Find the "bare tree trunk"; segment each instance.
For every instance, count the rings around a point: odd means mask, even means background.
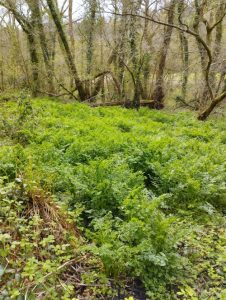
[[[207,119],[216,106],[226,98],[226,83],[225,85],[225,90],[222,94],[215,98],[205,110],[199,114],[198,119],[203,121]]]
[[[211,83],[215,92],[216,95],[218,91],[217,88],[216,79],[216,75],[219,71],[219,62],[218,62],[221,50],[223,33],[223,21],[222,21],[218,23],[218,22],[218,19],[219,21],[225,8],[224,0],[222,0],[216,12],[215,19],[216,24],[217,22],[216,28],[216,32],[214,45],[213,56],[213,66],[210,78]]]
[[[33,78],[32,85],[32,95],[33,97],[37,97],[39,92],[40,83],[39,76],[39,59],[37,51],[37,45],[35,37],[34,27],[34,23],[35,21],[32,14],[31,19],[30,23],[25,19],[23,15],[18,12],[15,5],[10,1],[9,0],[6,4],[4,3],[0,3],[2,5],[6,7],[13,15],[17,21],[20,25],[22,29],[25,33],[27,37],[28,43],[28,47],[30,55],[32,72],[32,80]]]
[[[121,98],[124,99],[125,97],[125,86],[124,82],[125,66],[124,62],[125,58],[126,50],[126,42],[127,22],[127,17],[122,17],[124,18],[121,18],[119,29],[119,35],[120,41],[119,39],[119,44],[116,51],[117,53],[117,64],[118,72],[119,82],[121,86]],[[123,0],[122,3],[122,13],[124,14],[126,11],[126,5],[125,0]]]
[[[53,76],[53,72],[50,55],[46,39],[46,37],[42,20],[40,8],[40,4],[39,0],[27,0],[27,2],[32,13],[32,17],[34,20],[34,25],[37,29],[38,34],[40,42],[42,52],[46,70],[47,75],[47,79],[49,87],[49,92],[54,92]]]
[[[114,45],[112,53],[108,61],[109,64],[113,63],[114,68],[114,72],[117,74],[118,82],[120,86],[120,94],[118,95],[120,99],[125,100],[126,96],[126,82],[125,78],[126,74],[125,71],[128,66],[127,65],[126,61],[129,48],[128,45],[129,25],[130,17],[126,16],[119,19],[118,15],[120,12],[120,6],[118,5],[120,2],[117,0],[113,0],[114,14],[113,25],[113,29]],[[133,5],[136,5],[135,2],[132,4],[127,0],[121,0],[121,11],[122,14],[126,13],[128,8],[132,10]]]
[[[39,91],[40,87],[39,68],[39,58],[37,50],[38,48],[35,31],[36,21],[36,17],[34,13],[32,11],[31,15],[31,19],[30,24],[31,24],[30,29],[28,33],[28,38],[30,55],[33,68],[33,80],[32,84],[33,88],[32,87],[33,96],[36,97],[38,96]]]
[[[143,99],[149,99],[150,97],[149,93],[150,89],[149,81],[151,68],[150,67],[151,55],[149,53],[145,53],[143,59],[143,68],[142,66],[143,79],[142,81],[143,83],[142,96]]]
[[[142,59],[142,70],[143,80],[142,78],[143,87],[141,91],[142,93],[142,98],[145,99],[150,99],[150,89],[151,91],[149,80],[150,80],[151,66],[151,61],[153,49],[153,38],[156,33],[156,30],[150,29],[149,26],[150,22],[146,19],[144,21],[144,26],[143,33],[141,39],[141,48],[142,46],[143,41],[144,41],[148,48],[146,49]],[[149,15],[151,0],[145,0],[144,3],[144,9],[145,17]]]
[[[181,50],[183,66],[182,75],[182,96],[184,102],[186,100],[187,88],[188,79],[189,63],[189,49],[188,40],[184,32],[180,31],[179,32],[180,42],[181,46]],[[184,0],[181,1],[179,0],[178,7],[178,14],[179,24],[181,21],[182,13],[184,12],[185,6]]]
[[[88,31],[87,50],[87,55],[86,53],[87,59],[87,73],[89,76],[92,72],[93,61],[94,43],[94,31],[96,19],[96,16],[97,4],[96,0],[89,0],[89,9],[88,16],[89,14],[88,25]]]
[[[74,62],[72,53],[70,49],[68,41],[62,25],[61,18],[59,14],[58,9],[55,4],[53,0],[47,0],[47,3],[52,17],[58,32],[66,57],[66,61],[69,69],[74,79],[75,84],[78,91],[79,97],[82,102],[88,98],[89,98],[88,92],[85,89],[80,79]]]
[[[139,63],[138,42],[138,24],[137,20],[138,19],[133,16],[130,17],[129,30],[129,38],[130,52],[132,63],[132,68],[134,88],[133,102],[133,106],[138,109],[140,106],[141,91],[140,72],[141,71]],[[131,4],[131,10],[133,14],[137,14],[139,10],[140,6],[140,4],[138,0],[136,4],[136,2]]]
[[[39,92],[40,87],[39,68],[39,60],[38,55],[36,50],[37,44],[36,46],[35,38],[32,32],[29,32],[27,35],[30,55],[32,66],[32,95],[33,97],[37,97]]]
[[[182,51],[183,67],[182,74],[182,96],[185,101],[187,94],[187,88],[189,72],[189,51],[188,40],[184,33],[183,32],[180,36],[181,45]]]
[[[21,70],[22,70],[26,79],[26,87],[32,88],[31,83],[29,71],[28,62],[27,64],[25,57],[24,59],[23,53],[21,48],[20,33],[21,31],[16,22],[13,22],[13,28],[9,27],[7,30],[10,37],[11,38],[14,50],[14,55],[16,59],[17,60]]]
[[[74,33],[73,26],[73,0],[69,0],[68,7],[68,8],[69,26],[68,24],[69,28],[69,31],[68,29],[70,39],[70,43],[72,54],[73,59],[74,59],[75,45]],[[70,83],[72,89],[73,87],[73,78],[71,78],[71,82]]]
[[[0,68],[1,72],[0,70],[0,75],[1,81],[0,79],[1,84],[1,88],[0,86],[1,91],[4,91],[4,77],[3,64],[3,60],[1,57],[0,64]]]
[[[156,76],[156,80],[155,87],[154,91],[152,95],[152,99],[154,100],[154,108],[158,109],[162,109],[164,106],[163,100],[165,95],[163,86],[164,84],[164,73],[166,61],[167,54],[169,49],[173,27],[169,26],[167,26],[164,31],[163,44],[160,51],[160,56],[159,63]],[[171,0],[170,5],[168,9],[168,24],[173,24],[174,16],[174,11],[176,2],[175,0]]]
[[[202,44],[200,42],[198,38],[196,38],[197,46],[199,51],[200,57],[201,68],[203,80],[203,88],[201,89],[201,93],[199,97],[199,102],[198,104],[199,108],[203,108],[207,104],[209,97],[209,91],[206,80],[206,72],[208,61],[208,56],[206,51]],[[196,13],[194,20],[193,27],[195,32],[200,36],[200,32],[199,28],[201,20],[203,22],[204,16],[203,18],[204,10],[206,5],[206,1],[201,2],[201,3],[197,0],[194,1]],[[211,39],[211,33],[207,28],[207,22],[205,25],[207,30],[206,38],[206,42],[208,46],[209,47],[210,47]]]
[[[69,20],[69,31],[70,41],[72,52],[72,56],[74,57],[75,42],[74,38],[73,23],[73,0],[69,0],[68,12]]]
[[[100,57],[100,63],[102,67],[104,64],[104,42],[103,44],[104,40],[104,27],[105,26],[101,25],[101,38],[100,53],[101,54]],[[101,97],[103,104],[105,101],[105,78],[103,78],[103,80],[101,90]]]

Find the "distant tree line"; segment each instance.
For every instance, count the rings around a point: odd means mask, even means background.
[[[126,106],[138,108],[146,102],[151,108],[162,109],[173,99],[178,105],[197,110],[199,120],[205,120],[218,105],[223,102],[226,97],[226,54],[222,46],[226,41],[226,31],[225,27],[226,5],[225,0],[195,0],[191,1],[183,0],[133,0],[112,0],[108,5],[100,0],[84,0],[82,11],[78,12],[79,8],[75,0],[0,0],[0,88],[2,92],[9,88],[20,89],[25,88],[31,90],[34,97],[44,94],[57,97],[68,96],[82,102],[111,105],[123,102]]]

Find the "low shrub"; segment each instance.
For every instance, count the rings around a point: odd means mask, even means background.
[[[92,223],[92,230],[88,231],[87,235],[97,245],[91,250],[102,259],[107,275],[117,279],[124,276],[130,276],[141,279],[145,286],[147,292],[155,291],[157,300],[157,294],[163,296],[166,291],[171,276],[176,274],[182,266],[183,262],[181,258],[177,253],[177,243],[181,237],[174,228],[175,217],[166,217],[158,207],[164,200],[164,196],[157,198],[150,199],[148,192],[137,188],[130,193],[124,200],[121,206],[124,218],[114,217],[109,213],[100,218],[95,218]]]
[[[31,190],[23,182],[21,178],[17,178],[15,182],[7,183],[8,178],[0,177],[0,277],[1,281],[0,286],[0,299],[71,299],[75,299],[76,295],[84,295],[90,299],[96,299],[99,293],[104,294],[105,292],[107,281],[101,272],[101,264],[91,255],[83,250],[83,242],[80,235],[69,216],[58,207],[49,196],[36,188]],[[97,285],[103,286],[103,289],[96,290],[92,288],[90,281],[96,282]],[[100,275],[97,280],[97,270]]]

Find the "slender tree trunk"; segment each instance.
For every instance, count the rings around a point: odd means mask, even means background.
[[[144,59],[142,71],[143,75],[143,88],[141,92],[142,92],[142,98],[145,99],[149,99],[150,95],[149,96],[150,86],[149,82],[150,76],[150,72],[151,70],[150,65],[151,57],[149,53],[145,53],[144,56],[143,61]]]
[[[1,83],[1,89],[0,87],[1,91],[4,91],[4,77],[3,64],[3,60],[1,57],[0,64],[0,71],[1,69],[0,73]]]
[[[77,88],[80,100],[83,101],[90,97],[88,93],[85,89],[80,79],[74,62],[72,53],[70,49],[68,41],[62,25],[61,18],[59,14],[58,9],[55,4],[53,0],[47,0],[47,3],[52,17],[58,32],[66,57],[66,62],[71,73],[74,79],[76,87]]]
[[[152,95],[152,99],[154,100],[154,108],[158,109],[162,109],[164,106],[163,100],[165,95],[163,86],[164,84],[164,72],[166,63],[166,59],[169,48],[173,28],[169,26],[166,27],[164,32],[163,43],[160,52],[160,57],[156,76],[156,80],[155,87],[154,91]],[[173,24],[174,17],[174,13],[176,1],[175,0],[171,0],[170,5],[168,9],[168,24]]]
[[[26,87],[31,88],[31,86],[29,70],[28,64],[25,58],[24,57],[21,47],[20,33],[21,31],[17,26],[15,22],[14,21],[14,25],[11,31],[11,28],[8,28],[8,33],[12,41],[14,50],[14,55],[18,61],[19,66],[23,72],[25,77],[26,83]]]
[[[36,50],[37,45],[36,44],[34,35],[31,32],[27,34],[28,42],[29,49],[32,66],[32,95],[33,97],[37,97],[39,92],[40,87],[39,68],[39,60],[38,55]]]
[[[130,17],[129,30],[129,40],[130,52],[132,64],[132,68],[134,84],[134,85],[133,106],[138,109],[140,106],[141,91],[140,72],[139,60],[138,43],[138,23],[137,19],[133,16]],[[139,10],[140,6],[140,2],[136,2],[131,4],[131,10],[133,14],[137,14]]]
[[[32,85],[31,90],[32,88],[32,95],[33,97],[37,97],[39,92],[40,83],[39,76],[39,58],[38,56],[36,38],[35,40],[34,23],[35,21],[32,15],[31,20],[29,23],[24,17],[24,16],[20,14],[17,10],[15,4],[10,1],[8,2],[7,3],[6,8],[12,13],[14,17],[20,25],[25,34],[26,34],[28,42],[28,47],[31,61],[32,75]]]
[[[147,48],[143,56],[143,64],[142,69],[143,77],[142,84],[143,82],[142,97],[144,99],[150,99],[151,95],[150,94],[150,81],[151,65],[151,61],[153,49],[153,38],[156,33],[156,31],[152,29],[149,28],[150,23],[147,18],[144,21],[144,25],[143,34],[141,40],[141,42],[145,41],[145,45],[146,43],[148,48]],[[147,17],[150,13],[150,8],[151,0],[145,0],[144,3],[144,12]]]
[[[88,30],[87,49],[87,55],[86,53],[87,59],[87,74],[89,75],[92,73],[94,48],[94,31],[96,19],[96,16],[97,4],[96,0],[89,0],[89,9],[88,16],[89,14],[88,25]]]
[[[101,28],[101,37],[100,54],[100,65],[103,66],[104,64],[104,28],[102,23]],[[103,78],[103,80],[101,90],[101,97],[103,104],[105,101],[105,78]]]
[[[72,54],[73,59],[74,59],[75,45],[74,33],[73,26],[73,0],[69,0],[68,5],[68,11],[69,23],[68,28],[69,26],[69,31],[68,29],[70,39],[70,43]],[[71,82],[70,83],[72,89],[73,87],[73,78],[71,78]]]
[[[184,33],[182,33],[180,34],[180,38],[182,53],[183,66],[182,75],[182,96],[185,101],[187,94],[187,88],[189,72],[189,51],[188,40]]]
[[[189,49],[188,40],[184,32],[180,31],[179,32],[180,42],[181,46],[181,50],[183,66],[182,75],[182,95],[183,101],[185,101],[187,92],[187,87],[189,71]],[[178,7],[178,13],[179,23],[181,18],[183,12],[185,8],[185,5],[184,0],[179,0]]]
[[[126,54],[126,43],[127,23],[127,17],[123,17],[120,22],[119,29],[119,42],[118,46],[116,50],[117,54],[117,69],[118,73],[119,83],[121,87],[121,99],[124,99],[125,97],[125,83],[124,79],[125,71],[125,66],[124,62]],[[123,15],[126,11],[126,5],[125,0],[123,0],[122,3],[122,13]]]
[[[218,91],[217,89],[216,76],[219,71],[219,58],[221,50],[223,33],[223,22],[224,21],[220,22],[216,25],[216,30],[214,46],[213,55],[213,66],[212,71],[210,75],[210,82],[215,92],[216,95]],[[224,0],[222,0],[216,12],[215,18],[215,22],[216,22],[221,18],[222,14],[223,11],[224,13],[225,5]]]
[[[201,93],[199,97],[199,102],[198,104],[199,108],[203,108],[207,104],[209,97],[209,91],[206,80],[206,71],[208,60],[208,56],[206,51],[202,44],[200,42],[198,38],[196,38],[196,41],[198,49],[200,55],[200,59],[202,76],[203,88],[201,89]],[[194,20],[193,27],[195,32],[200,36],[200,32],[199,28],[200,26],[200,22],[203,21],[203,16],[204,10],[206,3],[206,1],[201,2],[201,3],[197,0],[194,1],[196,13]],[[207,45],[210,46],[211,40],[211,36],[210,38],[211,32],[210,33],[207,29],[206,41],[207,39]]]
[[[46,37],[42,20],[40,8],[40,4],[39,0],[27,0],[27,2],[32,13],[32,19],[34,19],[34,26],[37,30],[40,42],[42,52],[45,65],[45,67],[47,75],[47,79],[49,88],[49,92],[54,92],[53,76],[53,72],[50,55],[46,39]]]
[[[73,23],[73,0],[69,0],[68,12],[69,18],[69,31],[70,41],[72,52],[72,56],[74,57],[75,42],[74,38]]]

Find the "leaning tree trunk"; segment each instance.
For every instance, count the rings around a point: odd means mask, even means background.
[[[156,77],[156,81],[154,91],[152,95],[152,99],[154,100],[154,108],[158,109],[162,109],[164,106],[163,100],[165,95],[163,86],[164,84],[164,72],[166,63],[166,59],[170,44],[172,33],[173,27],[169,26],[166,27],[168,28],[165,28],[162,47],[161,46],[159,62]],[[168,24],[173,24],[174,16],[174,12],[176,1],[172,0],[168,9]]]
[[[52,17],[58,32],[62,45],[62,47],[64,50],[66,58],[66,62],[71,73],[74,79],[75,84],[78,91],[79,97],[82,102],[88,98],[89,98],[89,94],[84,87],[79,77],[76,66],[74,62],[73,56],[71,51],[69,45],[66,35],[63,28],[60,15],[56,6],[53,0],[47,0],[48,7],[50,11],[50,13]]]
[[[214,92],[215,84],[215,77],[212,71],[215,72],[214,68],[216,65],[220,51],[221,42],[222,36],[222,30],[221,25],[225,16],[225,11],[226,5],[223,0],[220,6],[217,10],[215,16],[216,20],[214,24],[209,24],[213,21],[208,21],[204,18],[203,13],[206,3],[205,1],[199,4],[198,0],[195,0],[196,16],[195,21],[193,27],[197,35],[196,39],[200,49],[206,52],[205,53],[206,57],[209,57],[207,63],[205,57],[201,55],[202,70],[204,75],[205,81],[205,86],[202,100],[203,106],[202,104],[201,109],[204,105],[206,108],[199,114],[198,119],[203,120],[207,119],[216,106],[226,98],[226,85],[221,94],[217,96],[218,88]],[[201,19],[205,25],[206,29],[206,42],[200,43],[199,27],[198,27]],[[212,31],[216,28],[216,32],[215,47],[212,53],[211,49]]]
[[[225,90],[222,94],[215,98],[205,110],[199,114],[198,119],[203,121],[207,119],[216,106],[226,98],[226,83],[225,85]]]

